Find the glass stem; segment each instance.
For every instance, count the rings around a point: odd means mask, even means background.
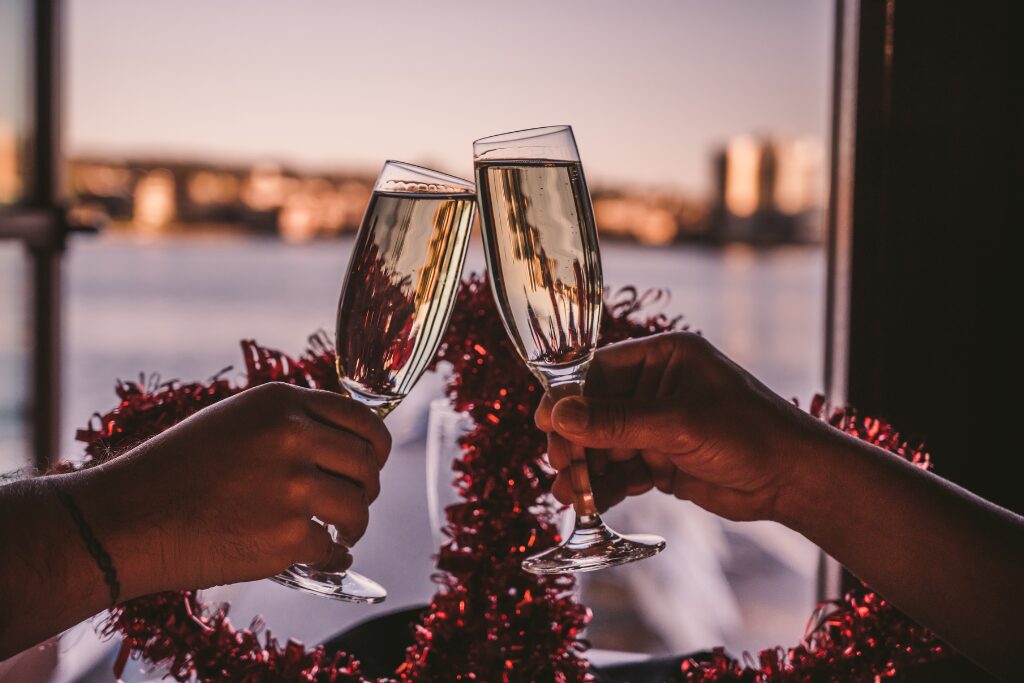
[[[341,380],[339,393],[344,396],[351,399],[368,407],[383,420],[398,404],[399,400],[393,400],[383,399],[367,395],[359,392],[346,385],[346,381],[343,377]],[[332,538],[337,542],[339,537],[336,529],[333,525],[322,522],[322,520],[317,520],[325,526]],[[344,570],[333,573],[339,576],[344,576],[348,573]]]
[[[585,448],[569,441],[553,432],[551,438],[561,440],[569,451],[571,460],[570,469],[570,475],[574,501],[573,505],[577,517],[576,524],[577,528],[590,528],[600,526],[602,522],[599,515],[592,489],[586,455]],[[583,396],[583,380],[548,386],[548,393],[555,402],[570,396]]]

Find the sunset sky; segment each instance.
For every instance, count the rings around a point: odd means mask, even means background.
[[[374,171],[386,157],[425,163],[465,176],[471,173],[471,140],[490,134],[546,124],[572,123],[591,181],[708,191],[712,150],[735,134],[827,135],[832,3],[816,0],[730,0],[626,2],[526,0],[510,3],[456,1],[351,3],[322,0],[223,0],[70,0],[68,9],[67,142],[69,153],[159,153],[228,160],[278,160],[312,168],[356,167]]]

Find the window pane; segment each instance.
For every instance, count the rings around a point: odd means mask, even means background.
[[[15,242],[0,240],[0,474],[24,467],[28,462],[28,453],[26,411],[27,374],[28,370],[27,320],[28,310],[26,259],[22,245]]]
[[[672,1],[563,3],[523,0],[499,17],[488,4],[395,0],[384,5],[256,0],[257,12],[219,3],[115,0],[72,0],[69,5],[69,180],[78,201],[111,217],[100,239],[75,239],[69,257],[67,425],[76,426],[114,404],[113,381],[147,371],[190,381],[241,361],[236,341],[248,337],[295,352],[314,329],[332,329],[338,289],[374,176],[385,158],[398,158],[471,178],[472,139],[529,126],[573,124],[593,196],[608,284],[671,290],[668,307],[782,395],[806,402],[822,381],[825,261],[820,242],[829,100],[831,4],[808,0],[770,4],[752,0],[718,3]],[[598,647],[664,654],[725,644],[732,652],[798,642],[813,606],[816,548],[776,525],[730,525],[685,504],[652,493],[613,513],[617,529],[665,534],[671,543],[662,558],[583,578],[585,599],[596,611],[589,635]],[[389,421],[396,443],[367,539],[356,552],[357,568],[388,586],[391,606],[427,601],[433,591],[423,461],[427,407],[438,391],[438,379],[426,378]],[[239,614],[264,613],[273,632],[315,642],[370,613],[367,608],[302,601],[265,586],[223,589]],[[466,268],[483,269],[481,249],[473,244]],[[65,453],[76,448],[67,430]]]
[[[31,64],[29,48],[30,44],[30,13],[31,3],[26,0],[4,0],[0,5],[0,98],[0,206],[16,203],[28,191],[28,153],[31,136],[30,74]]]

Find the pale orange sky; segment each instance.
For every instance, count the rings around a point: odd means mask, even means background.
[[[249,0],[70,0],[68,10],[67,136],[68,152],[159,153],[246,161],[271,159],[313,167],[362,167],[374,172],[387,157],[424,162],[463,176],[471,175],[471,140],[490,134],[546,124],[572,123],[591,182],[665,186],[702,193],[710,188],[710,152],[728,138],[745,133],[827,136],[832,3],[821,0],[667,0],[640,2],[522,0],[514,3],[391,0],[385,3]]]

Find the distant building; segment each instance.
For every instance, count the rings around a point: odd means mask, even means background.
[[[18,165],[18,158],[17,137],[13,127],[8,121],[0,120],[0,204],[11,203],[17,198],[21,191]]]
[[[288,192],[278,218],[278,232],[287,241],[302,241],[315,237],[330,236],[357,229],[373,189],[368,181],[345,180],[337,184],[319,177],[303,179],[292,191]]]
[[[604,191],[599,187],[592,192],[594,214],[597,227],[602,234],[610,237],[652,245],[662,245],[674,242],[694,239],[705,230],[707,213],[705,203],[677,193]]]
[[[596,223],[605,234],[631,239],[653,245],[670,243],[676,239],[679,230],[675,217],[668,209],[641,198],[628,196],[595,197],[593,204]]]
[[[805,138],[789,139],[756,138],[749,136],[740,136],[733,139],[714,156],[712,169],[715,192],[708,237],[719,242],[738,241],[763,244],[820,241],[822,236],[821,147],[817,141]]]
[[[132,220],[139,232],[149,235],[161,233],[174,219],[176,214],[175,183],[172,173],[165,169],[157,169],[147,173],[135,183]]]
[[[91,160],[71,161],[68,174],[70,190],[79,204],[101,213],[114,220],[130,220],[133,208],[136,174],[131,170],[122,164]]]
[[[89,158],[72,160],[69,166],[70,187],[79,207],[111,218],[113,229],[148,234],[213,230],[275,235],[298,242],[356,230],[371,193],[372,179],[357,173],[304,175],[272,163],[244,166],[162,159],[121,160]]]

